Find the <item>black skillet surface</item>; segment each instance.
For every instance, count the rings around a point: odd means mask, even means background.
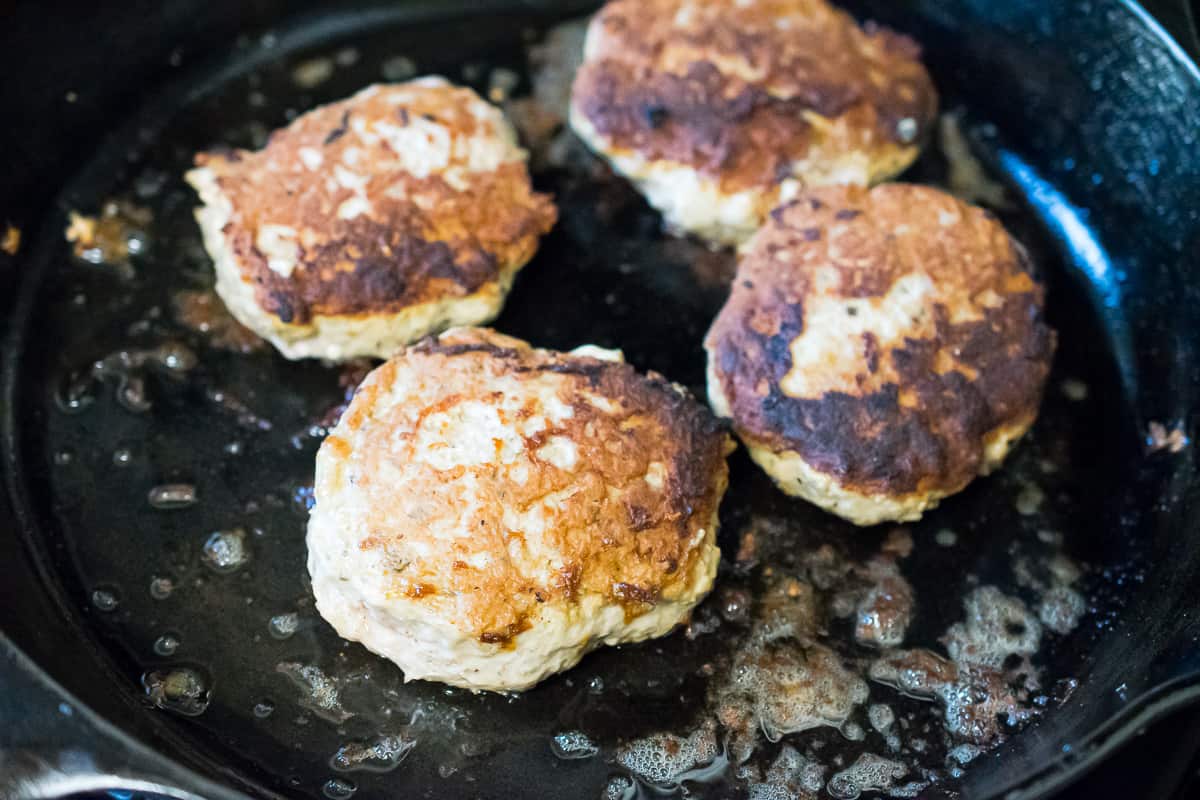
[[[523,71],[523,31],[556,17],[524,8],[475,25],[443,8],[440,21],[406,22],[406,10],[316,17],[244,45],[114,135],[61,198],[30,253],[5,362],[7,473],[26,547],[4,587],[4,628],[81,699],[183,763],[257,796],[320,797],[339,746],[391,731],[418,742],[398,770],[353,773],[358,796],[598,796],[614,768],[606,757],[619,742],[663,730],[687,731],[703,714],[705,662],[720,662],[739,636],[739,627],[593,654],[578,668],[519,697],[476,696],[430,684],[403,685],[396,670],[334,636],[311,609],[304,568],[302,494],[318,439],[308,429],[341,396],[335,371],[262,353],[244,357],[215,350],[171,321],[171,292],[204,284],[209,270],[189,211],[195,200],[178,179],[192,152],[218,143],[252,145],[254,122],[271,129],[301,111],[378,79],[381,61],[402,53],[419,67],[479,86],[495,65]],[[1114,2],[1045,9],[1038,3],[964,3],[869,7],[866,12],[920,38],[947,108],[964,106],[977,149],[1025,202],[1005,220],[1036,253],[1050,284],[1050,317],[1063,343],[1041,420],[1003,474],[977,483],[913,529],[917,553],[903,565],[921,605],[909,642],[929,645],[961,612],[962,592],[975,579],[1011,589],[1014,552],[1036,557],[1048,548],[1038,530],[1061,530],[1070,555],[1092,567],[1086,579],[1091,608],[1080,629],[1043,651],[1044,682],[1079,681],[1070,697],[993,754],[976,760],[957,790],[970,797],[992,796],[1041,772],[1049,786],[1118,739],[1140,712],[1183,698],[1200,664],[1193,619],[1198,556],[1192,452],[1147,454],[1144,437],[1150,421],[1190,426],[1197,379],[1195,284],[1187,279],[1198,239],[1200,80],[1131,7]],[[563,220],[519,281],[497,328],[553,348],[588,342],[623,348],[630,361],[701,389],[700,337],[721,301],[726,260],[660,234],[656,217],[621,183],[593,174],[582,157],[568,169],[541,171],[535,180],[557,194]],[[726,554],[753,515],[786,518],[788,531],[770,541],[767,555],[781,564],[825,541],[860,556],[878,548],[882,531],[855,532],[797,502],[785,501],[739,454],[723,516]],[[133,258],[133,279],[73,261],[61,239],[67,208],[91,212],[113,195],[154,208],[146,252]],[[77,374],[98,357],[178,340],[199,354],[199,365],[183,377],[144,369],[151,410],[134,413],[117,401],[117,381],[81,382]],[[181,667],[193,668],[212,698],[197,717],[149,707],[141,678]],[[299,692],[276,667],[287,662],[318,665],[338,682],[348,719],[338,723],[298,705]],[[4,745],[45,743],[45,759],[89,715],[71,704],[13,726]],[[353,43],[360,58],[308,93],[291,85],[290,65]],[[203,566],[202,547],[213,530],[245,529],[250,563],[225,575]],[[195,484],[200,502],[184,510],[156,511],[145,500],[150,487],[172,481]],[[554,733],[581,728],[604,749],[595,759],[562,760],[550,752]],[[140,758],[95,741],[95,764],[58,762],[62,772],[96,775]],[[37,597],[58,603],[77,642],[70,653],[38,620]],[[144,760],[138,771],[210,797],[225,792]],[[1031,479],[1050,497],[1039,516],[1018,515],[1013,500]],[[848,743],[832,730],[800,735],[852,755],[879,742]],[[270,617],[298,611],[300,628],[290,639],[271,637]],[[1088,384],[1088,400],[1071,402],[1058,388],[1066,376]],[[932,154],[909,177],[937,181],[944,167]],[[170,577],[176,588],[163,600],[150,595],[153,578]],[[169,658],[154,651],[163,633],[180,640]],[[933,544],[943,527],[960,533],[953,549]],[[873,685],[872,698],[904,705],[889,691]],[[723,797],[720,782],[690,789]],[[235,396],[252,415],[215,400]],[[725,571],[724,585],[755,584]],[[931,709],[912,704],[918,721]]]

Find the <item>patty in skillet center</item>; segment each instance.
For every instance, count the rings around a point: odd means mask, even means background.
[[[726,455],[733,444],[716,419],[682,389],[653,374],[645,376],[618,360],[620,354],[588,347],[568,354],[534,349],[522,341],[481,329],[458,329],[411,346],[370,374],[318,454],[314,506],[308,530],[309,564],[319,611],[339,632],[398,663],[408,679],[423,678],[479,690],[521,690],[572,665],[594,647],[662,636],[681,621],[711,587],[720,554],[716,546],[717,510],[727,482]]]

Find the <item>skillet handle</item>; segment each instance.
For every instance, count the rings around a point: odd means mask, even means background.
[[[151,793],[180,800],[209,800],[231,798],[236,795],[219,787],[213,793],[204,781],[162,759],[143,745],[120,732],[77,701],[49,678],[3,634],[0,633],[0,798],[7,800],[50,800],[86,792],[116,790]]]
[[[1200,0],[1142,0],[1142,5],[1172,37],[1196,63],[1200,65]]]

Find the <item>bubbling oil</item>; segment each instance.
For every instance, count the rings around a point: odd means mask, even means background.
[[[382,773],[390,772],[398,767],[418,743],[404,733],[398,734],[382,734],[370,740],[351,741],[341,746],[330,760],[330,765],[333,769],[344,772],[355,771],[364,771]]]
[[[211,570],[219,574],[228,574],[242,568],[250,559],[250,552],[246,531],[241,527],[211,533],[204,543],[202,550],[202,562]]]
[[[283,614],[275,615],[269,620],[268,627],[269,632],[272,637],[279,640],[286,640],[295,634],[299,626],[299,616],[295,611]]]
[[[299,700],[300,706],[331,722],[342,723],[355,716],[342,706],[337,685],[328,675],[317,666],[291,662],[281,662],[276,667],[276,671],[288,678],[301,693]]]
[[[211,698],[211,680],[205,670],[192,664],[147,671],[142,677],[142,684],[147,701],[158,708],[186,716],[199,716],[207,709]]]

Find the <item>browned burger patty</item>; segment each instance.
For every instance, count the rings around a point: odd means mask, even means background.
[[[1034,278],[1025,252],[989,213],[928,187],[893,183],[873,188],[831,187],[815,190],[776,210],[743,253],[730,297],[707,335],[710,401],[719,414],[729,417],[753,456],[785,492],[805,498],[858,524],[911,519],[1000,464],[1011,446],[1034,422],[1055,345],[1055,335],[1042,318],[1044,290]]]
[[[711,587],[717,567],[718,508],[727,483],[726,453],[734,446],[722,423],[680,387],[622,363],[620,353],[588,346],[568,353],[547,351],[485,329],[456,329],[404,349],[369,375],[317,456],[315,503],[308,529],[309,567],[319,612],[344,636],[399,663],[408,678],[436,680],[479,690],[520,690],[572,665],[596,646],[660,637],[682,620]]]
[[[913,40],[874,25],[858,26],[850,16],[821,0],[616,0],[607,4],[591,22],[582,66],[573,87],[572,124],[577,133],[639,187],[672,226],[720,242],[740,242],[750,235],[771,208],[795,195],[801,188],[830,183],[873,183],[895,175],[913,161],[936,112],[936,93]]]
[[[217,270],[217,291],[238,320],[272,342],[287,357],[345,358],[388,355],[408,342],[452,325],[481,323],[498,314],[517,271],[535,254],[540,236],[552,227],[557,213],[549,198],[532,190],[523,152],[502,114],[471,91],[434,76],[399,84],[371,86],[348,99],[312,110],[272,135],[264,150],[201,153],[188,177],[205,204],[196,212]]]

